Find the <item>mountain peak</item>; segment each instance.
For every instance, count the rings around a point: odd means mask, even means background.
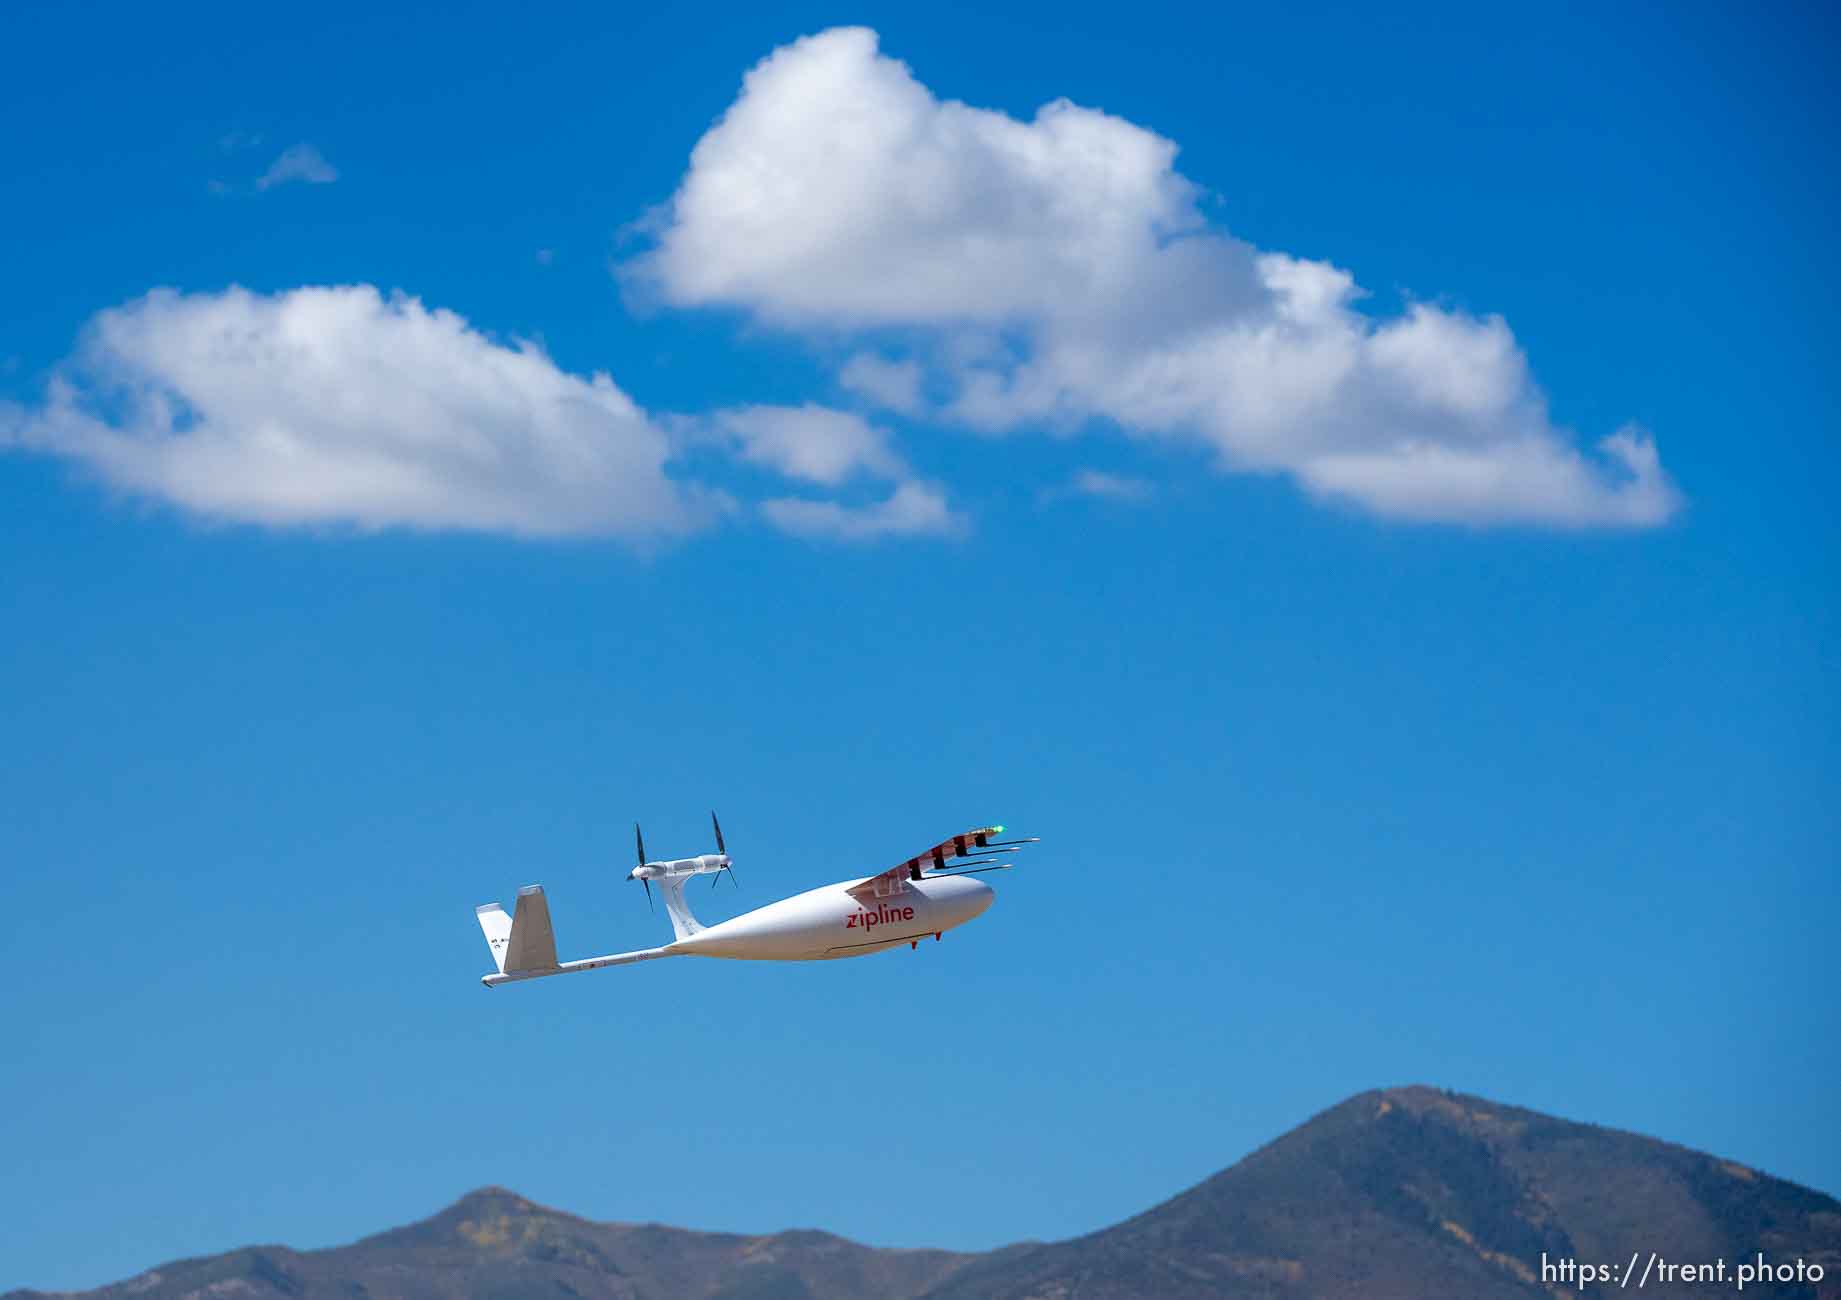
[[[578,1217],[538,1204],[507,1188],[487,1185],[470,1192],[428,1218],[367,1238],[358,1245],[395,1249],[442,1245],[503,1255],[566,1251],[567,1243],[595,1227]]]
[[[544,1213],[545,1209],[514,1191],[501,1186],[489,1185],[471,1191],[462,1196],[449,1207],[447,1212],[462,1211],[470,1213]]]
[[[1489,1300],[1541,1295],[1540,1258],[1626,1260],[1633,1246],[1674,1259],[1743,1259],[1755,1252],[1799,1254],[1841,1273],[1841,1202],[1726,1161],[1645,1137],[1568,1121],[1425,1084],[1362,1092],[1330,1108],[1205,1181],[1132,1219],[1084,1237],[969,1265],[938,1290],[939,1300],[1008,1300],[1078,1293],[1086,1300],[1157,1296],[1173,1300],[1248,1294],[1282,1300],[1358,1294],[1376,1300],[1454,1293]]]

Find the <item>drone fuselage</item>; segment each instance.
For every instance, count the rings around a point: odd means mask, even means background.
[[[746,960],[806,961],[860,956],[939,935],[980,915],[992,902],[995,892],[981,880],[942,877],[900,882],[905,887],[876,895],[866,890],[851,891],[858,881],[846,881],[809,890],[705,928],[666,947],[666,953]]]

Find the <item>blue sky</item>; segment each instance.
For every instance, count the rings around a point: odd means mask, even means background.
[[[1081,1233],[1145,1208],[1360,1088],[1421,1081],[1695,1145],[1832,1192],[1841,1188],[1833,1104],[1837,583],[1833,19],[1818,8],[1476,12],[1475,7],[1269,10],[780,7],[609,17],[605,9],[319,8],[308,26],[237,9],[10,10],[0,89],[11,132],[0,178],[0,768],[14,976],[2,985],[0,1286],[87,1287],[169,1259],[262,1240],[322,1246],[421,1215],[486,1182],[586,1215],[748,1231],[817,1225],[875,1243],[976,1247]],[[697,897],[706,918],[895,861],[949,831],[996,819],[1045,842],[984,918],[931,950],[798,968],[675,961],[488,993],[473,906],[543,880],[568,956],[653,944],[665,930],[623,878],[635,818],[658,853],[700,852],[719,808],[743,888]]]

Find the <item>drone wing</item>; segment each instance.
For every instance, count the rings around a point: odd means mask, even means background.
[[[1002,840],[993,837],[1004,834],[1005,827],[997,825],[969,830],[941,841],[923,852],[851,887],[848,892],[860,899],[885,897],[902,889],[904,880],[921,880],[925,874],[954,874],[969,871],[994,869],[1000,855],[1019,852],[1020,846],[1036,842],[1036,837]]]

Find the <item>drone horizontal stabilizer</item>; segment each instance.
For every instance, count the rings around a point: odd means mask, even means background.
[[[498,902],[476,907],[477,917],[489,946],[497,970],[502,974],[505,968],[506,951],[512,927],[512,919]]]

